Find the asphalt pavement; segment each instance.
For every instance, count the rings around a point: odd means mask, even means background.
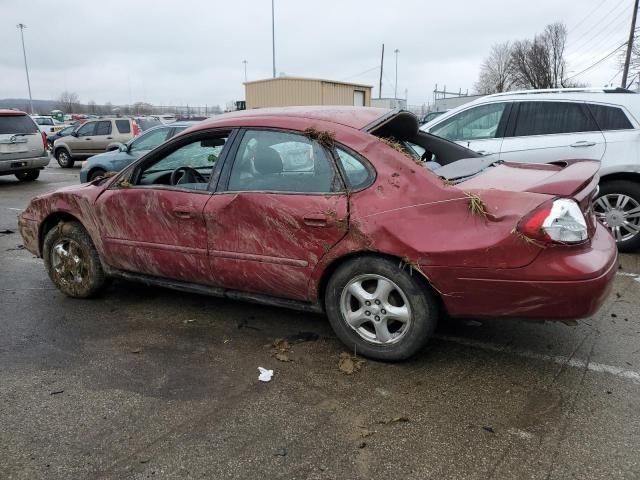
[[[0,178],[0,479],[171,478],[244,479],[275,478],[298,479],[638,479],[640,473],[640,255],[624,255],[611,296],[597,315],[573,325],[493,320],[443,322],[434,340],[413,360],[395,364],[356,360],[354,373],[347,374],[337,366],[346,348],[335,338],[325,317],[114,281],[98,299],[76,300],[63,296],[50,283],[41,261],[22,248],[15,217],[34,195],[78,182],[79,166],[65,171],[52,162],[35,183],[19,183],[13,176]],[[258,366],[276,371],[270,383],[258,382]],[[273,348],[275,339],[290,339]]]

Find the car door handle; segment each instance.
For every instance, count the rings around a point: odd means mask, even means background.
[[[569,145],[571,146],[570,147],[576,148],[585,147],[589,147],[594,146],[597,144],[595,142],[585,141],[579,141]]]
[[[86,141],[90,141],[92,139],[90,138],[85,138]]]
[[[109,140],[113,139],[113,137],[109,136],[107,136],[106,139]]]
[[[190,219],[194,217],[194,212],[189,209],[187,208],[189,207],[177,207],[173,209],[173,213],[177,218],[184,219]]]
[[[311,214],[303,216],[303,222],[307,225],[313,227],[326,227],[328,224],[328,219],[326,215],[320,214]]]
[[[484,150],[479,150],[475,152],[483,156],[485,156],[493,154],[493,152],[491,152]]]

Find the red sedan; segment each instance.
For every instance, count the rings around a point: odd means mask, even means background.
[[[115,176],[35,197],[18,220],[26,249],[43,258],[50,279],[64,293],[73,297],[88,297],[98,292],[108,277],[118,277],[176,289],[326,313],[339,339],[363,355],[386,360],[404,359],[418,351],[432,334],[441,311],[455,317],[480,316],[561,320],[591,316],[609,293],[617,265],[616,241],[596,220],[590,203],[598,184],[598,162],[569,160],[546,165],[504,163],[419,131],[416,117],[410,113],[369,108],[301,107],[297,108],[256,110],[220,116],[199,124],[161,145]]]

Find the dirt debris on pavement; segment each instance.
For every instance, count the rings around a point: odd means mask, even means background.
[[[350,354],[351,353],[344,352],[340,354],[338,362],[338,369],[343,373],[347,375],[351,375],[359,371],[362,367],[365,362],[364,360]]]

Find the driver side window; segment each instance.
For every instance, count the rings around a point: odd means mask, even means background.
[[[506,106],[506,103],[492,103],[471,108],[449,118],[437,125],[431,128],[429,132],[435,135],[442,137],[451,141],[466,141],[493,138],[496,138],[497,131]]]
[[[224,133],[193,141],[178,148],[170,153],[143,167],[138,177],[137,185],[160,185],[173,186],[183,189],[206,191],[208,187],[209,179],[228,138],[228,134]]]

